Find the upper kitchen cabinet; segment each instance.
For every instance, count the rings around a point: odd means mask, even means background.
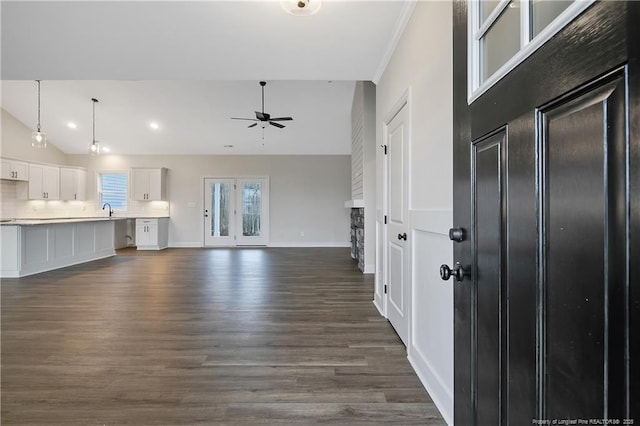
[[[4,179],[18,181],[27,181],[29,176],[28,174],[29,168],[29,164],[25,162],[7,159],[1,159],[1,178]]]
[[[132,178],[131,185],[132,200],[145,201],[163,201],[167,199],[166,192],[166,185],[167,168],[161,168],[155,169],[147,168],[133,168],[131,174]]]
[[[28,181],[22,184],[17,187],[17,199],[42,200],[60,200],[60,168],[53,166],[49,166],[34,164],[29,164],[29,177]]]
[[[86,171],[83,169],[60,167],[60,200],[78,200],[82,201],[86,199]]]

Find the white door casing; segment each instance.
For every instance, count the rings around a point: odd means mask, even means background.
[[[408,110],[407,103],[403,102],[394,116],[386,123],[384,135],[387,147],[387,179],[388,223],[386,227],[387,257],[387,300],[386,307],[387,317],[404,343],[408,345],[409,313],[409,287],[410,283],[409,264],[410,252],[408,239],[409,235],[409,153]]]

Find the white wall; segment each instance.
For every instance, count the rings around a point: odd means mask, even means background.
[[[27,127],[4,109],[0,108],[0,156],[6,158],[18,159],[27,161],[58,164],[66,164],[66,155],[51,143],[48,143],[47,149],[36,149],[31,146],[31,137],[33,130]],[[46,129],[43,125],[42,130],[46,135]],[[34,120],[36,115],[34,109]]]
[[[377,87],[377,132],[378,144],[383,144],[384,118],[407,90],[409,91],[410,151],[410,215],[411,295],[408,358],[448,424],[453,423],[453,288],[450,282],[441,281],[438,274],[439,264],[452,262],[452,246],[447,237],[452,218],[452,138],[453,122],[452,99],[452,8],[451,2],[418,2],[410,20]],[[383,157],[379,151],[377,159],[377,209],[380,214],[383,207],[382,184]]]
[[[168,167],[168,188],[170,220],[169,239],[170,246],[201,246],[203,238],[203,178],[208,177],[235,177],[268,176],[270,180],[270,246],[348,246],[349,236],[349,221],[348,210],[344,208],[344,202],[351,196],[350,179],[350,156],[156,156],[127,156],[109,155],[94,157],[83,155],[68,155],[69,163],[87,168],[88,198],[95,198],[96,170],[127,170],[133,167]],[[134,210],[154,216],[161,214],[164,203],[132,202]],[[95,206],[96,200],[92,199],[88,201]]]

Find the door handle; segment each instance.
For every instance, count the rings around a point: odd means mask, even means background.
[[[448,265],[444,264],[440,266],[440,275],[441,279],[446,281],[453,277],[459,282],[463,281],[464,277],[469,275],[467,271],[466,272],[460,262],[456,262],[453,268],[450,268]]]
[[[449,228],[449,239],[455,242],[461,242],[465,240],[465,232],[464,228],[459,227]]]
[[[406,242],[407,238],[407,234],[405,233],[401,234],[399,233],[397,237],[399,241],[400,240],[405,240]]]

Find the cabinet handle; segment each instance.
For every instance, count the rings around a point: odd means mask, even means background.
[[[77,194],[74,193],[74,200],[78,199],[77,198]]]

